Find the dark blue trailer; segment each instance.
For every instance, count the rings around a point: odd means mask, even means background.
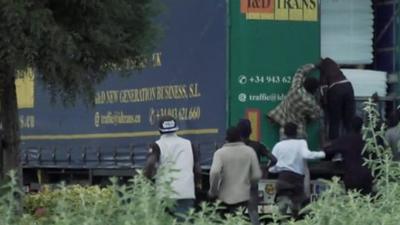
[[[78,101],[73,107],[65,107],[61,104],[50,104],[50,97],[40,81],[33,78],[26,80],[18,80],[17,85],[21,91],[19,102],[20,109],[22,162],[24,173],[25,183],[40,182],[46,177],[48,183],[64,175],[84,180],[93,180],[95,176],[131,175],[136,168],[142,167],[145,160],[148,144],[158,139],[157,121],[160,116],[167,114],[172,115],[179,119],[180,134],[190,139],[200,148],[202,165],[206,167],[210,164],[215,148],[223,142],[223,136],[226,125],[226,14],[226,0],[210,1],[187,0],[163,0],[164,8],[160,19],[163,32],[159,46],[143,65],[143,71],[133,72],[130,76],[122,77],[113,72],[96,89],[95,105],[90,107]]]

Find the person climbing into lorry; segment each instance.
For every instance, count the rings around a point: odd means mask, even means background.
[[[273,148],[272,153],[277,159],[277,163],[268,170],[272,173],[278,173],[278,177],[276,185],[276,195],[275,200],[281,213],[286,214],[289,208],[294,218],[298,218],[300,210],[306,199],[304,188],[304,182],[305,170],[307,161],[305,160],[325,158],[325,153],[322,151],[315,151],[313,152],[309,150],[306,140],[302,139],[297,139],[297,131],[298,129],[296,124],[290,122],[285,124],[284,129],[285,139],[277,143]]]
[[[306,125],[308,121],[317,119],[320,117],[321,109],[315,96],[316,93],[319,87],[319,80],[313,77],[305,77],[317,68],[317,66],[313,64],[307,64],[298,68],[293,78],[291,86],[284,100],[276,107],[267,114],[267,118],[274,123],[278,124],[280,127],[280,132],[281,140],[283,137],[283,127],[286,123],[291,122],[297,124],[298,129],[297,133],[299,138],[306,138]]]
[[[177,122],[172,116],[165,116],[159,119],[159,131],[161,135],[159,139],[155,143],[151,144],[144,170],[144,175],[150,179],[156,178],[155,179],[157,183],[161,183],[158,187],[163,188],[164,184],[170,182],[172,192],[168,192],[168,197],[175,200],[175,207],[169,210],[176,216],[179,221],[184,219],[179,215],[186,214],[189,210],[189,209],[194,207],[195,195],[195,187],[200,184],[201,169],[200,167],[198,153],[189,140],[179,137],[176,133],[179,129]],[[168,171],[157,176],[157,168],[164,168]]]
[[[354,91],[352,85],[342,72],[336,62],[329,58],[324,58],[320,64],[320,71],[321,91],[322,95],[321,97],[322,103],[325,113],[325,117],[328,127],[328,136],[329,140],[334,140],[339,137],[341,128],[344,132],[344,134],[351,132],[351,121],[355,115],[355,102]]]
[[[261,161],[263,157],[268,159],[267,169],[268,168],[276,164],[277,160],[265,146],[261,143],[250,139],[250,136],[252,132],[250,120],[246,119],[240,119],[237,125],[238,130],[239,129],[242,140],[246,145],[252,147],[256,154],[261,166]],[[259,222],[258,207],[258,182],[252,182],[250,189],[250,197],[248,207],[248,211],[250,219],[253,225],[257,225],[261,223]]]
[[[250,184],[258,181],[262,175],[256,153],[253,149],[242,142],[239,129],[236,127],[232,127],[226,130],[226,143],[214,153],[213,159],[210,171],[210,185],[209,194],[210,198],[218,198],[222,203],[223,208],[221,212],[222,216],[235,213],[240,207],[246,208],[250,197]]]
[[[352,118],[351,125],[352,129],[350,133],[340,137],[327,146],[325,146],[324,150],[328,158],[329,158],[338,153],[342,154],[344,165],[344,173],[343,180],[346,190],[357,190],[364,194],[368,194],[372,193],[373,179],[371,171],[365,163],[364,158],[369,158],[364,155],[363,151],[365,143],[362,136],[361,129],[362,131],[363,120],[358,116]]]

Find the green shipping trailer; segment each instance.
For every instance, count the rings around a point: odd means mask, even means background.
[[[270,149],[278,140],[278,128],[267,122],[266,113],[278,105],[289,89],[293,75],[298,67],[307,63],[317,63],[320,58],[320,26],[318,1],[314,0],[299,1],[273,0],[258,1],[254,0],[229,1],[229,15],[228,40],[229,52],[228,56],[229,102],[229,124],[234,126],[241,117],[247,117],[252,121],[253,129],[252,139],[263,141]],[[309,125],[308,134],[308,141],[312,149],[318,148],[319,136],[319,122],[315,122]]]

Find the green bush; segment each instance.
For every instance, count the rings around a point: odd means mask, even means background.
[[[164,225],[177,224],[175,217],[171,216],[165,209],[172,206],[174,202],[164,197],[166,192],[160,192],[156,185],[153,184],[141,175],[137,175],[127,185],[118,185],[116,179],[112,179],[112,185],[106,188],[100,188],[95,186],[89,187],[59,185],[54,191],[46,187],[42,192],[35,194],[30,194],[23,196],[24,213],[19,211],[16,196],[22,196],[22,194],[17,188],[16,182],[13,177],[12,182],[3,187],[11,190],[0,198],[0,225],[33,225],[74,225],[78,224],[91,225]],[[213,225],[211,224],[241,225],[250,224],[242,215],[231,216],[226,219],[222,220],[217,212],[218,205],[214,205],[202,204],[202,209],[198,212],[191,211],[184,222],[181,224]]]
[[[0,225],[74,225],[78,224],[89,225],[164,225],[177,224],[176,220],[164,209],[172,206],[173,202],[165,198],[163,194],[156,189],[159,184],[154,185],[141,175],[136,176],[126,185],[117,185],[116,180],[112,180],[112,185],[106,188],[92,187],[69,186],[61,185],[55,190],[45,189],[42,193],[24,196],[22,192],[17,188],[17,182],[11,173],[11,181],[1,188],[8,190],[7,194],[0,196]],[[366,146],[364,151],[368,151],[373,157],[368,158],[367,163],[375,174],[376,192],[375,196],[364,196],[357,192],[345,192],[338,178],[328,181],[329,187],[317,201],[313,202],[303,210],[307,213],[303,220],[295,221],[288,219],[282,221],[282,216],[276,213],[269,216],[273,222],[269,224],[296,225],[374,225],[378,224],[393,225],[398,225],[400,220],[400,186],[399,182],[400,176],[400,166],[398,162],[393,162],[390,150],[378,144],[377,139],[383,136],[383,126],[379,131],[375,129],[378,122],[377,113],[371,101],[366,104],[366,110],[368,117],[368,122],[364,129],[364,137],[366,141]],[[217,205],[203,204],[198,212],[191,211],[186,220],[181,224],[212,225],[216,224],[229,225],[246,225],[250,223],[241,215],[230,216],[225,219],[221,219],[217,212]],[[24,199],[24,212],[20,207],[18,199]]]
[[[80,207],[81,202],[82,203],[88,206],[94,206],[97,204],[108,204],[104,199],[109,199],[110,201],[113,197],[113,191],[109,188],[100,188],[97,186],[89,186],[85,187],[78,185],[74,185],[72,186],[68,186],[65,190],[61,189],[57,189],[51,190],[49,186],[44,186],[42,190],[38,193],[31,194],[27,194],[24,198],[23,205],[24,211],[28,213],[35,214],[39,209],[43,209],[47,211],[55,209],[60,198],[64,198],[61,196],[64,194],[66,195],[65,199],[66,203],[72,207]]]
[[[297,222],[290,221],[286,224],[301,225],[375,225],[379,224],[392,225],[396,225],[400,224],[400,214],[398,213],[400,209],[400,188],[399,184],[400,176],[400,163],[392,161],[392,153],[387,147],[383,146],[378,143],[379,139],[385,141],[383,136],[384,132],[384,126],[378,127],[379,123],[378,114],[374,103],[370,101],[366,103],[364,109],[367,115],[367,122],[363,129],[363,133],[366,144],[364,149],[370,157],[366,160],[366,164],[372,169],[375,179],[375,189],[376,193],[372,196],[364,196],[357,192],[345,192],[340,184],[338,179],[336,178],[329,182],[329,189],[324,193],[318,201],[312,203],[305,209],[308,213],[305,219]]]

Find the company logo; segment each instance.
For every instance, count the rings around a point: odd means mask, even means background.
[[[241,13],[245,14],[247,20],[273,20],[296,21],[318,21],[318,0],[241,0],[241,4],[240,7]]]
[[[242,0],[241,3],[241,12],[244,13],[273,13],[274,11],[274,6],[275,0]]]

